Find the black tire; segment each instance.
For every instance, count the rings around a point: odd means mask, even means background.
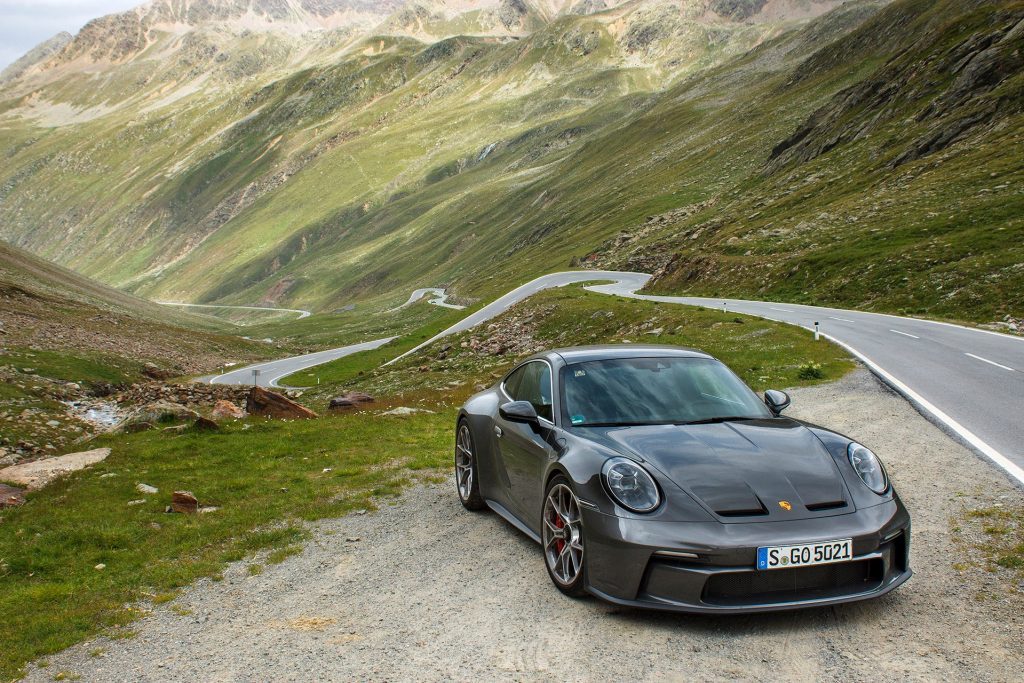
[[[576,598],[586,596],[586,564],[585,539],[580,505],[569,480],[564,475],[557,475],[549,483],[545,493],[541,514],[542,518],[541,530],[542,544],[545,565],[553,584],[564,594]],[[560,526],[557,517],[562,517]],[[578,560],[576,547],[578,543]]]
[[[486,509],[486,504],[480,493],[479,485],[477,451],[475,445],[475,441],[467,420],[464,418],[459,421],[456,434],[455,459],[455,480],[457,492],[463,506],[469,511],[479,511]]]

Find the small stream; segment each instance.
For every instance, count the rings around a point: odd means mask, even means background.
[[[115,403],[95,400],[87,401],[69,401],[65,402],[71,413],[80,419],[93,425],[101,430],[105,430],[115,426],[121,422],[126,415],[126,411]]]

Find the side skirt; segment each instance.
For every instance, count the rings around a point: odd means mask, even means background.
[[[542,542],[539,536],[534,532],[524,523],[510,511],[500,504],[487,498],[485,502],[492,510],[534,541],[539,544]]]

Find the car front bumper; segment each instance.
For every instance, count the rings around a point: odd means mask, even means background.
[[[743,613],[784,610],[864,600],[888,593],[909,579],[910,519],[899,499],[849,514],[785,522],[711,523],[662,522],[624,518],[589,510],[584,511],[587,553],[587,586],[591,593],[612,603],[640,608],[699,613]],[[852,538],[854,558],[850,561],[805,567],[765,570],[756,570],[756,551],[759,546],[798,544]]]

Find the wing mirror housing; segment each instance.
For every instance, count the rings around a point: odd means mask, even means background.
[[[790,396],[785,392],[777,390],[767,390],[764,394],[764,402],[774,415],[778,416],[787,408],[790,406],[791,402]]]
[[[533,405],[527,401],[513,401],[499,406],[499,414],[502,418],[511,422],[516,422],[528,424],[532,426],[539,426],[539,417]]]

